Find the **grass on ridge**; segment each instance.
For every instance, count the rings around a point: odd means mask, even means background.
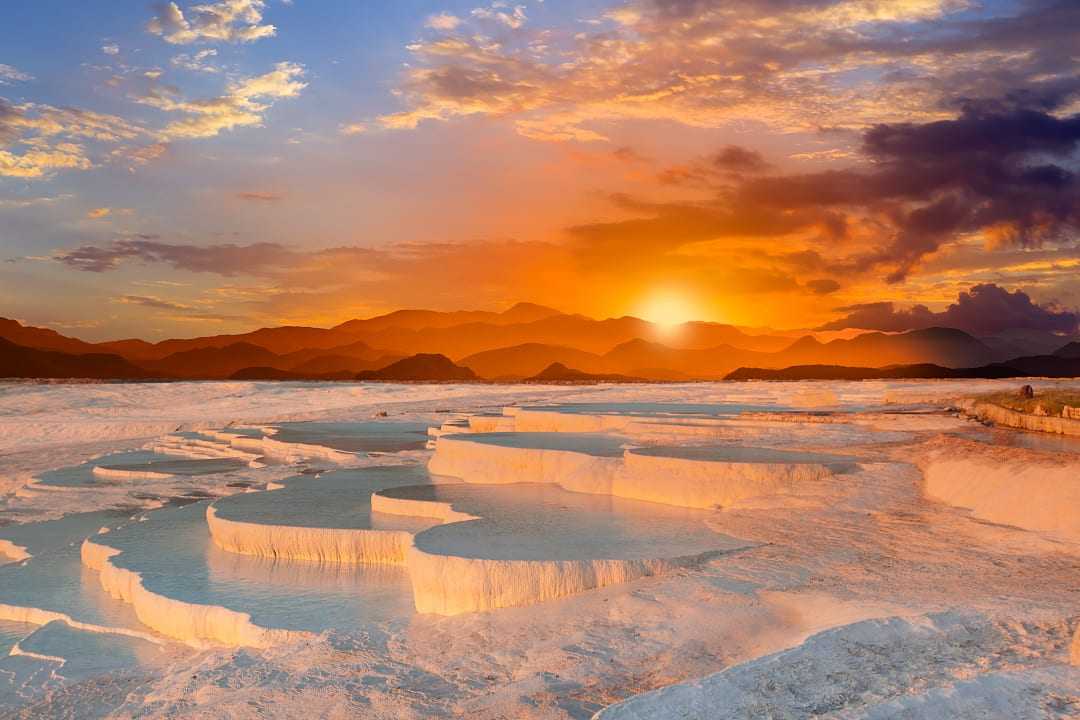
[[[1034,414],[1037,407],[1041,406],[1043,410],[1047,415],[1060,417],[1064,406],[1080,408],[1080,391],[1072,390],[1052,390],[1042,391],[1036,390],[1034,398],[1020,398],[1018,387],[1016,391],[995,393],[979,397],[981,401],[992,403],[1023,413]]]

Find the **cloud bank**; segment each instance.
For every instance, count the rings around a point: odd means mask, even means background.
[[[924,304],[900,310],[891,302],[866,303],[837,309],[847,315],[823,325],[818,330],[838,330],[850,328],[886,331],[902,331],[939,326],[957,328],[977,336],[987,336],[1013,329],[1032,329],[1072,335],[1080,329],[1080,314],[1052,306],[1038,305],[1025,293],[1019,290],[1011,292],[994,284],[981,284],[959,294],[957,301],[941,312],[932,312]]]

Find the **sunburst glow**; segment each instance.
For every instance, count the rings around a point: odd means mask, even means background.
[[[649,321],[668,328],[672,328],[676,326],[702,317],[701,309],[698,304],[685,294],[675,291],[665,290],[656,292],[648,296],[640,305],[635,314]]]

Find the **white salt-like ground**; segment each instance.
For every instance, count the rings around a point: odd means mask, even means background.
[[[1058,439],[985,428],[946,410],[955,396],[1011,388],[1016,382],[912,382],[553,387],[220,383],[81,385],[0,383],[0,717],[253,717],[700,718],[1063,718],[1080,716],[1080,669],[1069,661],[1080,618],[1080,538],[1076,533],[1080,455]]]

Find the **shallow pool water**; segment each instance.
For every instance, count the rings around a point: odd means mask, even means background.
[[[94,476],[93,471],[94,467],[128,471],[144,471],[171,475],[191,477],[235,471],[246,467],[247,463],[237,459],[227,458],[195,459],[172,456],[147,450],[139,450],[108,455],[77,465],[44,472],[37,476],[39,484],[49,486],[72,487],[115,484],[119,481]]]
[[[831,454],[783,450],[772,448],[723,445],[725,446],[653,446],[630,449],[631,454],[711,462],[750,464],[797,464],[801,463],[830,464],[853,463],[854,458]]]
[[[0,620],[0,657],[8,655],[12,647],[23,638],[29,635],[35,630],[37,626],[25,623]]]
[[[451,439],[506,447],[557,450],[562,450],[604,457],[618,457],[623,455],[628,439],[608,434],[590,433],[534,432],[510,432],[496,433],[476,433],[453,435]]]
[[[348,452],[377,452],[390,453],[424,448],[428,439],[427,432],[428,425],[423,423],[383,422],[305,422],[285,423],[271,426],[276,432],[272,435],[274,439],[290,443],[313,444]]]
[[[0,565],[0,603],[20,607],[40,609],[64,614],[79,622],[110,628],[122,628],[146,631],[129,606],[110,597],[100,587],[96,573],[85,568],[81,561],[81,546],[83,539],[94,534],[104,527],[115,527],[129,520],[126,516],[109,511],[68,515],[59,520],[2,528],[0,536],[25,548],[33,557],[22,562]]]
[[[414,533],[437,524],[435,520],[371,512],[371,494],[375,491],[399,486],[423,484],[431,481],[431,477],[424,465],[407,465],[326,471],[318,476],[299,476],[282,482],[283,488],[272,491],[242,494],[220,499],[213,504],[219,518],[264,524],[326,528],[400,530]]]
[[[96,540],[123,552],[111,560],[117,566],[139,572],[148,591],[186,602],[220,606],[250,614],[253,623],[267,628],[318,631],[334,628],[346,630],[364,627],[376,622],[405,618],[413,613],[410,584],[403,568],[371,565],[326,565],[296,561],[271,560],[225,552],[212,544],[205,520],[206,503],[198,503],[180,508],[170,508],[148,513],[144,522],[133,523]]]
[[[415,541],[418,548],[432,553],[501,560],[552,560],[674,558],[746,546],[742,541],[711,531],[704,522],[713,512],[600,495],[571,492],[547,483],[523,483],[506,485],[455,484],[396,488],[380,493],[391,497],[452,503],[454,509],[481,519],[437,526],[418,534]]]

